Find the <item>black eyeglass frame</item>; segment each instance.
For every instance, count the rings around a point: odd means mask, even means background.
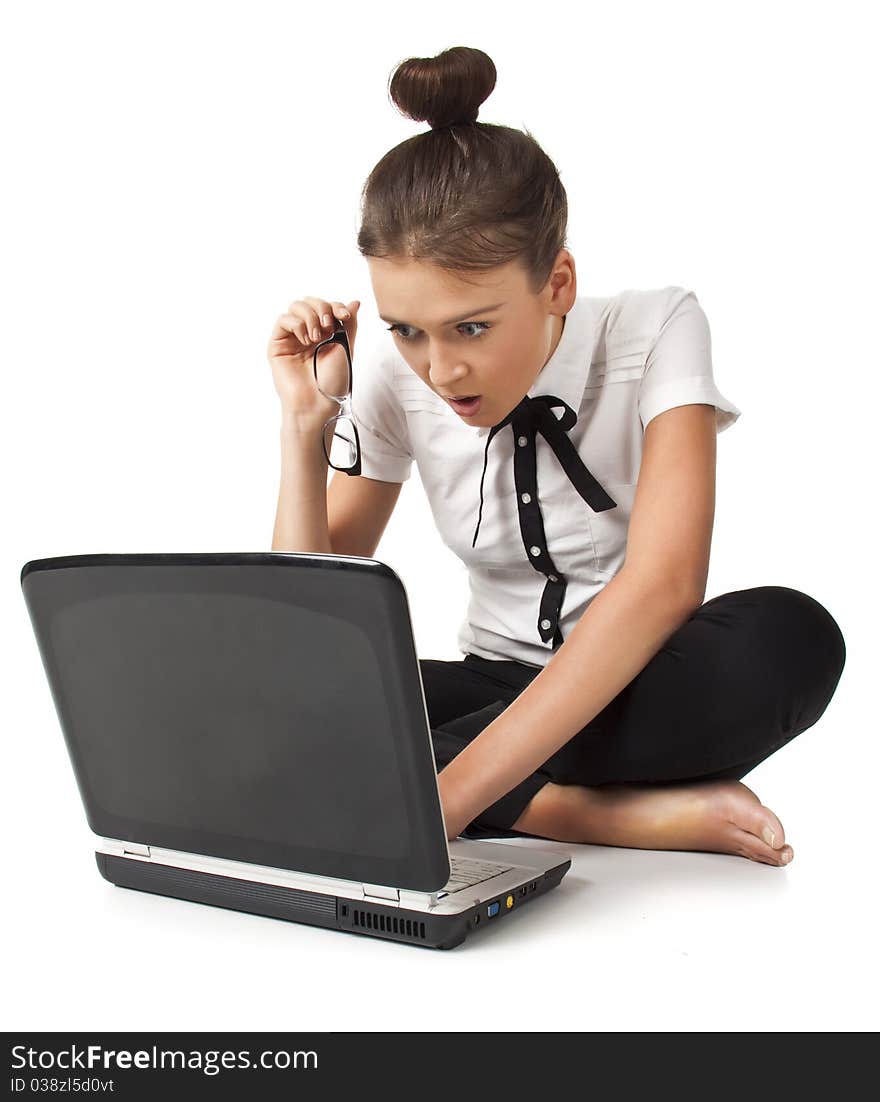
[[[341,411],[326,421],[322,429],[322,449],[329,466],[353,476],[361,475],[361,449],[357,427],[349,409],[353,388],[353,377],[351,353],[346,331],[340,319],[335,318],[335,333],[319,342],[315,347],[313,358],[313,366],[316,385],[318,385],[317,358],[319,350],[327,345],[335,342],[340,344],[345,352],[348,365],[348,393],[341,399],[333,395],[324,395],[338,402]],[[356,453],[355,463],[350,467],[338,467],[331,462],[325,440],[325,432],[328,426],[343,417],[351,424],[354,434]],[[326,393],[318,387],[321,393]]]

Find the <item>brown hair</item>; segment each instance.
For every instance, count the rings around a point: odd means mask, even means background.
[[[452,47],[432,58],[409,58],[400,63],[391,76],[388,95],[404,116],[429,123],[431,129],[406,140],[389,150],[371,171],[362,190],[358,248],[363,256],[423,259],[464,279],[463,273],[482,271],[516,260],[526,269],[532,294],[545,287],[560,249],[565,246],[568,201],[556,167],[529,132],[477,121],[480,105],[488,98],[496,83],[496,69],[490,57],[478,48]]]

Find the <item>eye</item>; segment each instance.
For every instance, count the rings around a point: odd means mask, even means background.
[[[462,323],[456,328],[461,329],[469,327],[479,327],[477,332],[470,335],[466,339],[471,340],[478,339],[486,331],[492,327],[490,323],[472,321]],[[402,330],[412,328],[410,327],[396,323],[388,327],[388,332],[395,332],[403,341],[411,341],[415,339],[412,335],[407,336]]]
[[[408,327],[395,323],[388,327],[388,331],[397,334],[402,340],[411,340],[412,338],[405,335],[402,330]]]
[[[458,328],[465,328],[469,326],[476,326],[481,328],[469,339],[475,339],[482,335],[483,332],[491,328],[490,323],[480,322],[466,322],[461,324]]]

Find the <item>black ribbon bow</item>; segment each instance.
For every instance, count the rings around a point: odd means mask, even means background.
[[[487,465],[489,444],[497,433],[509,423],[512,428],[515,442],[514,455],[514,472],[520,528],[528,559],[534,569],[548,577],[541,599],[538,620],[538,635],[544,643],[552,639],[554,651],[563,641],[558,622],[567,583],[566,579],[556,568],[548,552],[537,490],[536,433],[543,435],[569,479],[585,502],[597,513],[616,507],[616,503],[606,492],[587,468],[567,433],[577,420],[576,414],[563,399],[552,395],[527,396],[505,418],[491,429],[487,439],[480,488],[480,509],[472,546],[476,546],[483,506],[483,486]],[[562,406],[564,412],[558,419],[552,409]]]

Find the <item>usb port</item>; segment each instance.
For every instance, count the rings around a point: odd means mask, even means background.
[[[497,915],[500,909],[500,905],[497,901],[488,906],[487,911],[489,918]]]

